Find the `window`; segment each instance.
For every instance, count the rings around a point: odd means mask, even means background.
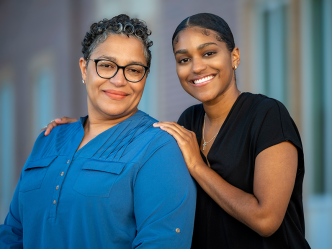
[[[53,77],[52,73],[50,69],[46,67],[43,67],[38,69],[35,74],[33,85],[33,103],[34,121],[33,130],[34,138],[35,140],[40,133],[40,130],[48,124],[54,117],[54,98],[55,100],[54,94]]]
[[[310,23],[308,37],[310,41],[308,46],[309,58],[311,62],[310,66],[311,74],[309,74],[308,89],[305,97],[311,99],[311,108],[308,113],[311,124],[311,129],[307,131],[312,133],[311,145],[312,150],[311,161],[313,169],[313,194],[332,194],[332,184],[331,180],[332,170],[332,133],[331,129],[332,125],[332,102],[331,98],[332,90],[332,74],[331,70],[332,66],[332,51],[331,47],[332,41],[332,0],[311,0],[309,5],[310,7],[308,12]]]
[[[261,4],[261,17],[260,19],[261,23],[260,27],[261,27],[260,36],[262,40],[262,47],[260,48],[262,55],[260,58],[262,59],[262,66],[260,69],[262,83],[261,84],[261,92],[270,97],[277,99],[282,102],[287,106],[287,101],[288,93],[287,89],[289,85],[288,82],[288,77],[287,66],[288,61],[287,54],[288,56],[287,35],[288,32],[287,27],[288,5],[287,5],[281,1],[279,3],[273,2]]]
[[[13,86],[10,80],[0,80],[0,115],[2,118],[0,124],[0,220],[3,221],[8,212],[13,193],[13,186],[12,186],[15,168],[14,155],[15,128],[15,122],[14,93]]]
[[[159,84],[157,76],[157,71],[156,64],[152,63],[151,65],[149,74],[148,74],[146,82],[144,91],[139,105],[138,108],[156,119],[159,115],[158,110],[158,86]],[[153,55],[155,52],[155,45],[150,48]]]
[[[56,67],[55,58],[56,60],[56,53],[51,49],[47,49],[41,51],[32,57],[28,65],[29,83],[29,90],[30,88],[29,97],[30,95],[29,101],[31,113],[29,116],[31,119],[30,123],[31,129],[29,139],[32,145],[41,132],[41,129],[47,125],[51,120],[55,118],[54,112],[55,106],[55,96],[57,88],[55,86],[55,75],[54,71]]]
[[[323,90],[324,82],[323,53],[323,9],[322,0],[316,0],[312,2],[311,8],[312,24],[312,56],[311,54],[313,62],[312,67],[313,72],[312,77],[312,88],[313,108],[312,112],[313,128],[314,138],[313,142],[314,164],[314,193],[320,194],[325,192],[324,165],[324,135],[323,137],[324,129],[324,117],[323,113],[324,103],[324,97]]]
[[[332,171],[332,108],[332,50],[331,46],[332,42],[332,0],[323,0],[322,7],[322,35],[323,45],[322,43],[323,51],[322,50],[323,58],[323,63],[322,67],[323,71],[323,85],[322,89],[323,101],[323,113],[324,127],[323,125],[324,133],[323,131],[324,143],[323,145],[324,149],[324,166],[325,170],[324,175],[325,179],[324,180],[325,191],[331,195],[332,193],[332,180],[331,182]]]

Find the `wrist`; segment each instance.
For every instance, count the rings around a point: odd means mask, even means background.
[[[190,174],[193,175],[197,172],[203,168],[208,167],[204,162],[203,160],[198,160],[200,161],[197,161],[194,163],[189,167],[188,168]]]

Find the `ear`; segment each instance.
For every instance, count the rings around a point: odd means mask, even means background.
[[[235,66],[238,67],[240,63],[240,51],[238,47],[235,47],[232,52],[231,54],[232,64],[233,69]]]
[[[87,62],[82,56],[79,61],[79,65],[81,70],[82,78],[85,82],[86,79],[86,74],[87,66]]]

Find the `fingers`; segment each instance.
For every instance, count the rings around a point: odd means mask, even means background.
[[[159,123],[154,123],[153,126],[156,127],[168,127],[173,129],[180,133],[184,132],[188,132],[187,128],[186,130],[183,126],[181,126],[175,122],[157,122]]]
[[[180,146],[184,146],[192,141],[196,141],[196,139],[193,132],[190,131],[181,126],[174,122],[161,122],[153,124],[154,127],[161,127],[159,128],[167,132],[175,138],[179,145]]]
[[[45,136],[49,135],[52,129],[58,125],[54,122],[56,121],[52,121],[44,128],[45,130],[44,134]]]
[[[50,134],[51,130],[55,127],[59,125],[64,124],[75,122],[78,120],[74,118],[65,117],[61,117],[63,118],[58,118],[56,119],[51,121],[46,127],[42,129],[42,131],[45,130],[44,135],[46,136]]]
[[[68,117],[61,117],[63,118],[58,118],[54,120],[56,123],[57,124],[63,124],[72,123],[78,121],[77,119]]]

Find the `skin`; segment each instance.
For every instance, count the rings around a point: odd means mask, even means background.
[[[271,236],[280,226],[284,218],[294,186],[296,176],[298,160],[297,150],[295,146],[288,142],[283,142],[263,150],[255,159],[255,165],[253,194],[247,193],[230,184],[204,163],[199,151],[201,150],[206,157],[215,139],[208,143],[204,151],[202,151],[202,145],[198,145],[195,133],[184,128],[173,122],[160,122],[153,125],[166,131],[175,138],[181,150],[189,171],[191,175],[204,190],[215,202],[229,214],[252,229],[260,235],[266,237]],[[214,31],[209,30],[210,35],[205,35],[202,29],[196,27],[187,29],[179,33],[178,41],[174,46],[177,73],[182,87],[192,96],[202,102],[206,113],[205,140],[209,141],[220,129],[237,98],[240,94],[235,81],[235,68],[240,62],[240,53],[237,47],[231,52],[228,51],[225,43],[216,39]],[[214,78],[200,86],[192,84],[193,80],[208,76],[214,76]]]
[[[84,137],[78,149],[82,147],[99,134],[121,122],[136,113],[139,102],[143,93],[147,75],[139,82],[135,83],[130,82],[125,79],[122,68],[118,72],[112,79],[105,79],[100,77],[97,73],[95,67],[95,62],[91,61],[87,62],[84,58],[80,58],[79,63],[83,80],[86,83],[88,112],[89,116],[84,126]],[[94,59],[108,59],[113,61],[122,67],[131,63],[139,63],[146,66],[147,64],[144,54],[142,43],[137,39],[123,35],[111,35],[93,51],[89,58]],[[66,122],[60,122],[65,118],[50,122],[44,135],[48,135],[51,129],[58,124],[74,121],[77,119],[66,119]]]

